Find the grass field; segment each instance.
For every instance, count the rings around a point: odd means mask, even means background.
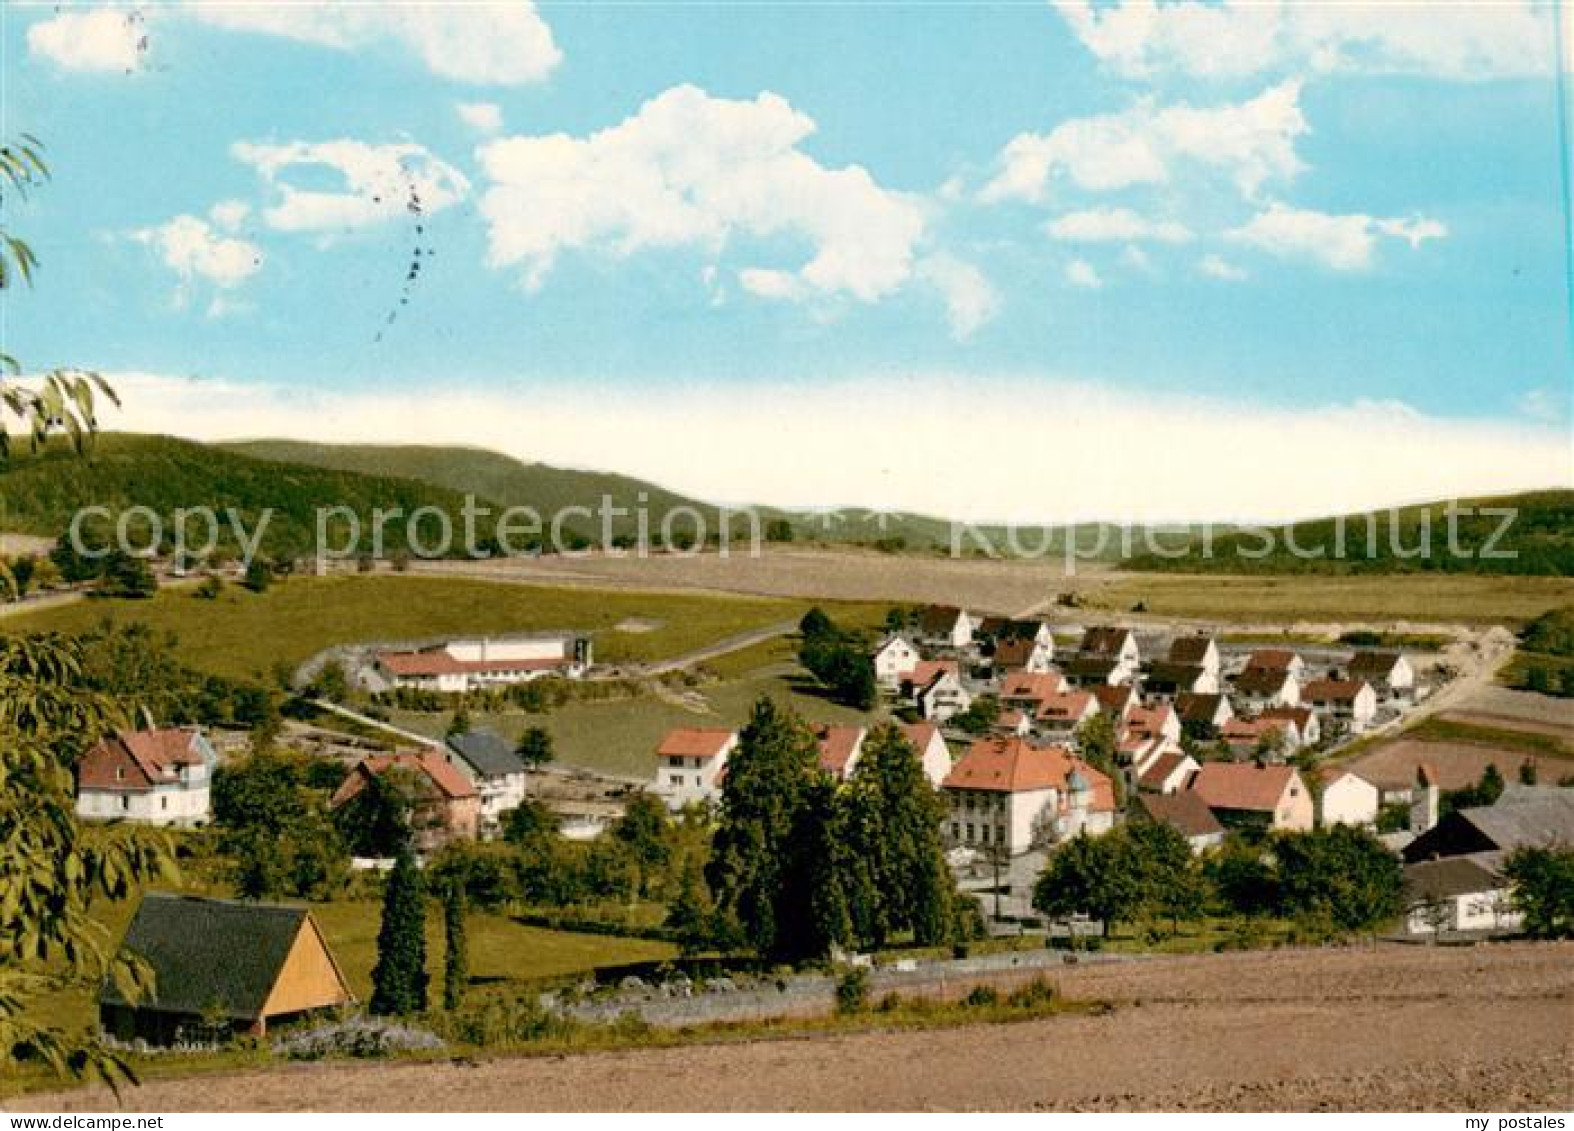
[[[472,911],[467,920],[470,975],[476,987],[516,988],[522,984],[586,972],[596,967],[662,960],[677,955],[675,946],[660,941],[552,930],[524,925],[504,916]],[[368,900],[347,900],[309,905],[357,999],[365,1003],[371,992],[371,972],[376,960],[376,939],[380,922],[380,903]],[[75,1032],[94,1024],[96,985],[68,984],[49,994],[45,1003],[51,1024]],[[440,993],[443,957],[441,909],[433,902],[427,918],[428,968],[432,986]],[[122,937],[139,901],[134,898],[95,906],[94,917],[107,926],[113,939]]]
[[[1244,623],[1296,620],[1345,623],[1385,623],[1404,620],[1426,623],[1520,623],[1574,599],[1574,578],[1410,575],[1343,577],[1248,577],[1113,573],[1091,578],[1080,594],[1089,607],[1128,612],[1140,603],[1148,614]]]
[[[92,600],[9,616],[0,626],[7,631],[88,631],[106,617],[174,632],[181,641],[186,662],[202,670],[237,677],[266,677],[277,663],[296,665],[329,645],[450,635],[569,629],[593,633],[597,661],[612,663],[675,657],[739,633],[799,617],[810,605],[802,600],[705,594],[650,593],[631,590],[603,591],[422,576],[295,578],[257,595],[232,584],[215,600],[203,600],[186,587],[167,589],[150,600]],[[641,622],[641,631],[619,631],[622,622]]]
[[[663,735],[673,727],[737,727],[747,720],[751,706],[762,695],[768,695],[813,722],[866,724],[874,717],[833,702],[817,693],[804,678],[781,663],[765,668],[753,667],[742,676],[699,687],[705,710],[692,710],[677,702],[649,696],[619,700],[568,704],[542,716],[519,713],[473,716],[476,725],[489,727],[513,741],[527,726],[541,725],[552,735],[557,762],[613,776],[647,780],[655,774],[654,750]],[[393,723],[438,739],[446,732],[449,714],[390,713]]]

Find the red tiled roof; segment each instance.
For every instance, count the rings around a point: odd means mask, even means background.
[[[1124,712],[1128,713],[1137,709],[1134,705],[1136,694],[1134,687],[1128,684],[1115,685],[1105,684],[1097,684],[1087,689],[1094,697],[1102,709],[1119,716]]]
[[[960,664],[955,660],[921,660],[910,673],[904,673],[901,677],[903,683],[910,684],[915,691],[927,690],[937,679],[948,673],[960,678]]]
[[[1090,706],[1096,708],[1096,700],[1091,692],[1085,691],[1070,691],[1053,695],[1039,701],[1036,718],[1054,720],[1075,719],[1080,720],[1086,716]]]
[[[1188,756],[1183,752],[1170,752],[1159,755],[1149,767],[1139,778],[1139,786],[1152,789],[1160,789],[1165,781],[1169,777],[1186,762]]]
[[[1131,634],[1131,630],[1118,627],[1094,627],[1086,630],[1081,643],[1081,652],[1097,655],[1114,655],[1120,651]]]
[[[1281,720],[1260,718],[1248,719],[1236,717],[1226,722],[1221,729],[1221,736],[1227,742],[1255,742],[1272,733],[1284,731],[1284,725]]]
[[[1176,663],[1199,664],[1205,659],[1209,647],[1213,642],[1211,637],[1204,635],[1178,637],[1171,643],[1168,655],[1169,660]]]
[[[1179,717],[1183,720],[1207,721],[1211,722],[1218,712],[1221,703],[1227,703],[1223,695],[1216,693],[1197,693],[1183,692],[1176,696],[1175,708]]]
[[[1000,694],[1001,699],[1020,699],[1041,700],[1064,691],[1067,685],[1064,677],[1057,669],[1044,673],[1034,673],[1022,671],[1010,673],[1002,683]]]
[[[1026,665],[1042,647],[1033,638],[1013,637],[1002,640],[996,647],[993,658],[994,664],[1002,668]]]
[[[1293,651],[1285,649],[1259,649],[1250,653],[1246,666],[1247,670],[1256,669],[1287,671],[1297,656]]]
[[[1304,732],[1313,715],[1312,711],[1306,707],[1291,707],[1282,705],[1265,709],[1259,713],[1258,718],[1276,720],[1294,724],[1297,729]]]
[[[1211,762],[1203,764],[1189,786],[1210,808],[1243,811],[1273,812],[1295,774],[1294,768],[1287,765],[1261,767],[1248,763]]]
[[[1168,703],[1152,707],[1135,707],[1126,715],[1125,728],[1128,734],[1155,737],[1163,733],[1166,722],[1175,715],[1174,709]]]
[[[1400,653],[1392,652],[1367,651],[1354,653],[1348,667],[1351,674],[1358,673],[1386,678],[1401,659]]]
[[[866,731],[863,727],[823,725],[816,728],[819,751],[819,766],[840,778],[846,773],[848,765],[863,742]]]
[[[709,758],[719,755],[733,737],[735,732],[721,728],[678,728],[670,731],[663,738],[656,751],[658,756],[669,757],[696,757]]]
[[[1020,737],[991,737],[977,740],[952,769],[943,784],[945,788],[1014,792],[1054,789],[1065,793],[1068,777],[1073,770],[1080,772],[1092,788],[1091,809],[1098,811],[1113,811],[1113,786],[1109,778],[1061,746],[1037,746]]]
[[[1171,825],[1185,837],[1198,837],[1224,833],[1223,827],[1203,800],[1194,793],[1183,791],[1166,795],[1150,793],[1139,794],[1139,802],[1154,821]]]
[[[931,722],[899,723],[898,728],[922,756],[934,739],[939,733],[939,727]]]
[[[183,728],[160,728],[140,731],[118,731],[102,740],[82,756],[78,765],[78,779],[82,787],[93,789],[145,789],[169,780],[170,773],[182,766],[200,764],[204,759],[195,746],[196,731]],[[117,778],[114,771],[122,770],[122,776]]]
[[[458,800],[476,796],[476,790],[467,777],[436,751],[424,751],[420,753],[400,753],[368,756],[356,764],[330,800],[330,806],[336,808],[346,803],[363,790],[369,777],[380,775],[392,768],[401,768],[426,777],[446,799]]]
[[[1238,691],[1250,693],[1269,694],[1279,692],[1291,678],[1288,672],[1282,669],[1270,668],[1248,668],[1237,677],[1235,686]]]
[[[1353,702],[1361,690],[1369,685],[1363,680],[1325,680],[1312,681],[1304,686],[1301,692],[1302,699],[1314,702]]]

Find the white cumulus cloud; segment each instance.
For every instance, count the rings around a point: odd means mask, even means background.
[[[563,252],[592,251],[623,257],[648,249],[694,246],[715,255],[737,238],[793,237],[810,245],[810,258],[797,269],[752,264],[739,273],[740,284],[757,295],[786,299],[844,295],[871,302],[895,292],[913,275],[916,248],[924,232],[924,212],[916,199],[882,188],[862,166],[826,168],[798,147],[815,129],[812,119],[768,91],[751,100],[721,99],[687,84],[664,91],[619,124],[581,137],[560,134],[506,137],[482,146],[478,158],[490,182],[480,204],[490,232],[489,263],[520,270],[528,288],[539,287]]]
[[[1127,242],[1148,240],[1170,243],[1187,242],[1193,235],[1184,225],[1172,220],[1153,220],[1126,208],[1102,208],[1071,212],[1055,218],[1045,225],[1046,232],[1055,239],[1067,242]]]
[[[1342,72],[1419,74],[1459,81],[1550,74],[1554,66],[1553,27],[1549,5],[1530,0],[1497,0],[1491,3],[1446,3],[1388,0],[1360,3],[1313,0],[1227,0],[1218,4],[1191,0],[1128,0],[1096,5],[1089,0],[1051,0],[1075,35],[1106,66],[1124,76],[1145,78],[1168,72],[1209,79],[1237,79],[1269,72]]]
[[[471,84],[514,85],[542,82],[563,59],[549,28],[532,3],[522,0],[498,0],[494,2],[414,2],[375,4],[346,2],[258,3],[253,0],[192,0],[185,10],[198,20],[231,30],[272,35],[344,51],[355,51],[389,42],[416,55],[435,76]]]
[[[139,69],[146,44],[145,22],[140,12],[115,6],[84,10],[64,10],[48,19],[34,23],[26,30],[29,52],[69,71],[126,73]]]
[[[1085,260],[1079,258],[1071,260],[1066,266],[1064,273],[1067,282],[1074,286],[1084,289],[1100,289],[1103,285],[1103,280],[1094,266]]]
[[[948,254],[941,253],[928,256],[920,260],[917,267],[918,277],[936,287],[946,305],[948,323],[953,336],[959,340],[966,340],[997,314],[1000,304],[999,295],[985,275],[976,267]]]
[[[1198,271],[1205,276],[1222,281],[1231,282],[1245,281],[1249,273],[1216,254],[1208,254],[1199,259],[1197,266]]]
[[[1338,271],[1363,271],[1371,266],[1379,237],[1397,238],[1416,248],[1428,240],[1445,238],[1448,229],[1440,222],[1429,218],[1379,218],[1364,214],[1329,214],[1313,210],[1299,209],[1276,202],[1227,235],[1231,239],[1281,257],[1310,259]]]
[[[132,238],[152,248],[166,267],[174,271],[179,281],[175,294],[176,305],[184,306],[189,300],[195,284],[204,283],[220,290],[232,290],[256,274],[264,263],[261,248],[246,240],[223,234],[205,219],[183,213],[161,225],[140,229],[132,233]],[[216,316],[234,307],[216,296],[208,311]]]
[[[108,372],[126,408],[106,411],[106,427],[217,439],[278,435],[331,442],[471,444],[557,465],[617,470],[705,499],[790,506],[833,505],[881,507],[969,520],[1078,521],[1278,520],[1349,512],[1401,502],[1571,485],[1566,424],[1434,418],[1400,404],[1354,403],[1285,408],[1238,397],[1208,398],[1060,379],[969,373],[904,373],[856,380],[684,385],[652,399],[647,381],[636,377],[607,386],[545,385],[531,403],[532,427],[520,429],[518,391],[465,386],[349,391]],[[1054,436],[1055,443],[996,444],[989,450],[989,490],[979,490],[979,449],[955,441],[959,419],[977,436]],[[1080,475],[1073,490],[1045,489],[1065,481],[1065,468],[1107,468],[1111,435],[1121,437],[1120,473]],[[672,443],[673,435],[704,435],[704,444]]]
[[[1182,102],[1164,106],[1144,98],[1124,111],[1063,121],[1046,134],[1027,132],[1012,138],[998,157],[998,171],[979,196],[985,202],[1009,200],[1043,201],[1056,178],[1063,177],[1084,190],[1103,191],[1169,182],[1177,166],[1191,165],[1213,170],[1227,176],[1245,196],[1253,197],[1267,181],[1289,181],[1303,168],[1294,144],[1309,129],[1299,106],[1300,84],[1289,80],[1245,101],[1201,108]]]
[[[504,123],[501,109],[497,104],[488,102],[462,102],[456,104],[455,109],[462,122],[470,128],[483,135],[494,135],[502,131]]]
[[[281,231],[306,232],[361,227],[413,212],[430,215],[455,204],[469,193],[468,180],[457,170],[414,143],[372,144],[348,138],[319,143],[293,142],[279,144],[239,142],[232,146],[233,157],[253,167],[278,195],[277,201],[262,212],[267,225]],[[332,170],[342,181],[336,192],[302,187],[290,179],[292,171],[314,168]]]

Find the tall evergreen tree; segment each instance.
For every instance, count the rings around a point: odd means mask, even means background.
[[[428,977],[426,963],[424,883],[411,852],[406,848],[399,853],[385,888],[381,925],[377,941],[377,961],[372,973],[373,992],[369,1007],[373,1014],[402,1015],[424,1011],[427,1004]]]
[[[808,937],[803,932],[810,882],[803,853],[819,838],[807,835],[811,808],[821,801],[815,787],[819,775],[816,739],[801,720],[763,696],[756,704],[729,764],[707,877],[721,915],[748,946],[764,956],[787,959],[807,957]]]
[[[454,877],[446,885],[444,891],[444,931],[445,943],[443,1000],[445,1009],[452,1011],[461,1006],[469,978],[467,937],[465,917],[467,902],[465,886],[461,879]]]
[[[848,884],[853,918],[861,942],[880,948],[894,934],[911,931],[920,945],[933,945],[950,936],[952,888],[945,862],[941,830],[944,808],[924,773],[917,752],[897,727],[886,725],[875,728],[866,739],[853,778],[844,795],[843,839],[851,845],[856,877]]]

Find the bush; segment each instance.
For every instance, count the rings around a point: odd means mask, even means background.
[[[971,1008],[982,1008],[996,1006],[999,1000],[998,992],[992,986],[980,984],[973,987],[962,1001],[964,1005]]]
[[[372,1058],[407,1052],[435,1050],[446,1047],[444,1041],[433,1033],[388,1020],[358,1016],[347,1020],[330,1023],[283,1037],[272,1046],[274,1054],[295,1060],[315,1060],[331,1057]]]
[[[1014,1008],[1042,1008],[1053,1004],[1058,996],[1055,984],[1042,976],[1037,976],[1029,983],[1011,992],[1007,999],[1007,1003]]]
[[[837,980],[835,990],[837,1014],[851,1015],[863,1012],[867,1009],[870,989],[868,971],[861,967],[854,967],[849,969]]]

